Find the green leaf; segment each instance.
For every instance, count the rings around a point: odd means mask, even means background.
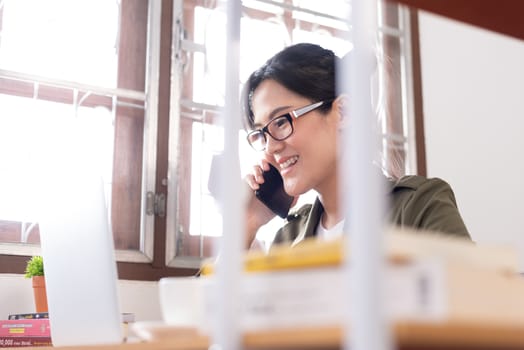
[[[25,272],[25,276],[26,278],[30,278],[34,276],[44,276],[44,271],[43,260],[42,256],[33,256],[27,263]]]

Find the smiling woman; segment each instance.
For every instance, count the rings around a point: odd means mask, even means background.
[[[298,197],[312,190],[316,192],[318,196],[313,205],[304,205],[289,214],[283,226],[276,234],[274,243],[296,245],[308,238],[330,240],[348,232],[358,217],[354,209],[348,217],[342,204],[341,193],[355,193],[355,186],[364,186],[361,182],[344,183],[343,178],[352,177],[343,166],[342,154],[353,151],[352,155],[362,151],[363,147],[355,149],[341,148],[341,136],[347,128],[355,127],[355,120],[360,117],[353,109],[344,108],[355,94],[342,92],[337,87],[337,79],[343,66],[342,59],[334,55],[332,51],[315,44],[301,43],[289,46],[268,59],[263,65],[252,73],[245,85],[243,99],[245,125],[250,130],[248,140],[259,148],[259,160],[253,166],[252,173],[245,178],[252,190],[257,190],[269,180],[265,174],[271,165],[279,169],[285,191],[289,196]],[[469,234],[459,212],[453,192],[448,184],[439,179],[427,179],[421,176],[377,176],[382,169],[377,168],[366,173],[376,175],[376,191],[388,204],[386,212],[391,224],[418,230],[432,231],[469,238]],[[269,209],[263,205],[250,195],[246,231],[247,241],[253,240],[255,232],[271,217]],[[359,165],[363,168],[373,163],[379,164],[376,157]],[[353,130],[349,137],[362,137]],[[308,117],[299,117],[297,112],[308,113]],[[345,143],[346,147],[355,147],[359,144]],[[362,196],[372,197],[371,189]],[[383,219],[381,214],[374,222]],[[369,151],[372,156],[377,157],[376,153]],[[373,206],[375,212],[381,211]]]

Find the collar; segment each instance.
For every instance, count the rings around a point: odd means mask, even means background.
[[[306,220],[305,227],[294,240],[290,246],[294,246],[298,244],[307,238],[313,237],[316,235],[317,227],[320,221],[320,219],[324,211],[324,207],[320,201],[319,197],[317,197],[310,210]],[[387,193],[390,194],[403,187],[412,188],[416,188],[417,184],[415,180],[416,177],[407,176],[399,179],[387,178],[384,177],[386,181],[386,185]]]

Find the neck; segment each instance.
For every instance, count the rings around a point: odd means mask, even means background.
[[[324,212],[321,217],[323,228],[329,229],[333,227],[343,219],[343,212],[340,206],[341,200],[340,202],[338,187],[338,182],[334,180],[334,183],[330,186],[326,188],[322,191],[318,191],[320,201],[324,208]]]

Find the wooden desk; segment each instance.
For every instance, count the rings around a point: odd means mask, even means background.
[[[428,324],[403,322],[394,325],[394,340],[397,345],[396,349],[407,350],[423,349],[428,350],[454,350],[463,349],[488,350],[500,349],[509,350],[524,349],[524,327],[456,323]],[[319,350],[323,349],[328,350],[342,349],[343,333],[340,328],[317,328],[249,333],[244,336],[244,349],[249,350]],[[163,331],[154,341],[137,343],[101,346],[61,347],[60,350],[143,350],[147,349],[156,350],[207,350],[209,346],[208,338],[204,336],[190,336],[186,335],[170,336],[168,332]],[[31,348],[38,350],[55,350],[52,348]]]

